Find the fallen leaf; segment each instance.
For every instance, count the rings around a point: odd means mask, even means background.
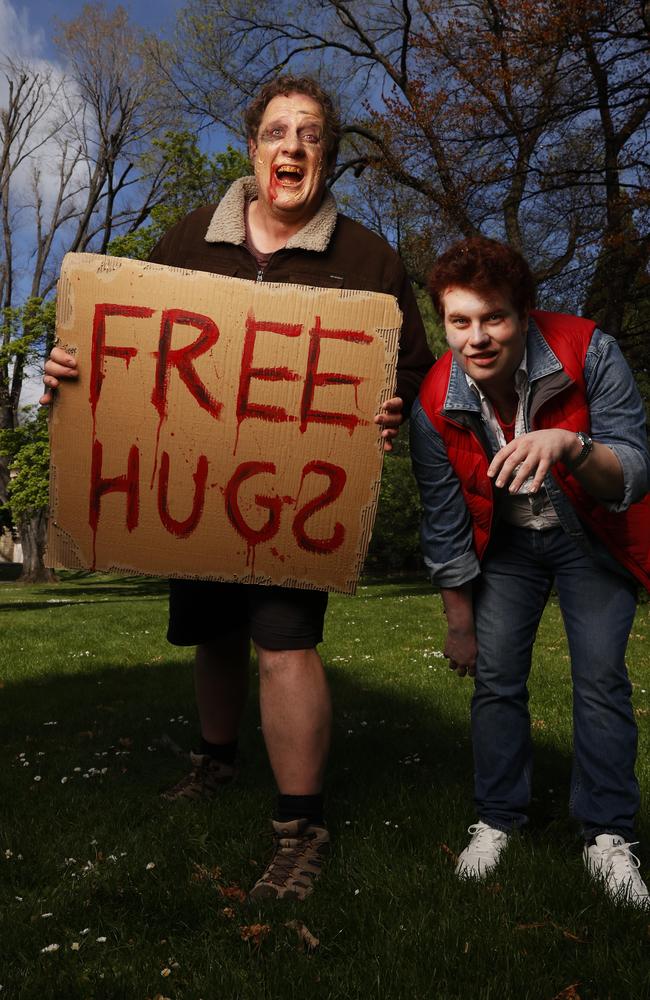
[[[222,911],[224,915],[225,916],[229,919],[233,919],[235,916],[235,911],[230,907],[224,907]]]
[[[191,876],[191,881],[201,883],[199,882],[210,881],[217,882],[220,878],[222,874],[222,870],[217,866],[208,867],[194,862],[193,868],[194,870]]]
[[[244,902],[246,899],[246,894],[239,886],[234,885],[227,887],[219,886],[219,891],[224,898],[240,902]]]
[[[261,924],[257,923],[250,925],[245,925],[240,927],[240,936],[243,941],[248,941],[259,948],[261,941],[269,934],[271,927],[267,924]]]
[[[565,938],[572,941],[583,944],[587,944],[588,942],[582,938],[567,930],[563,928],[562,933]]]
[[[447,856],[454,865],[458,862],[458,856],[449,846],[444,843],[443,842],[440,846],[441,849]]]
[[[579,981],[566,987],[557,994],[552,1000],[581,1000],[579,993],[577,992],[577,988],[580,984]]]
[[[299,939],[307,950],[313,950],[317,948],[320,942],[318,938],[311,933],[303,922],[296,920],[290,920],[285,923],[285,927],[294,930],[297,934]]]

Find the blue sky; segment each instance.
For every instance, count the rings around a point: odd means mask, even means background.
[[[54,17],[67,21],[77,16],[83,7],[83,0],[0,0],[0,49],[16,53],[15,42],[19,43],[21,55],[36,55],[47,58],[52,56],[54,52],[50,42]],[[182,0],[125,0],[123,4],[134,23],[151,30],[166,31],[173,26],[176,14],[183,6]],[[119,5],[107,0],[106,7],[110,10]],[[31,51],[24,51],[31,44]]]
[[[24,58],[55,66],[60,65],[60,57],[52,42],[56,20],[71,20],[79,15],[84,5],[84,0],[0,0],[0,61],[4,54],[14,58]],[[172,35],[177,14],[185,6],[185,0],[125,0],[120,4],[111,0],[104,0],[105,7],[111,12],[119,5],[125,7],[133,24],[161,35]],[[229,142],[237,142],[224,129],[214,126],[201,133],[201,142],[209,152],[223,150]],[[0,85],[0,103],[3,96]]]

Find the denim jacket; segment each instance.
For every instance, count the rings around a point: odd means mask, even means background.
[[[429,420],[418,400],[413,408],[410,425],[412,462],[423,505],[421,541],[425,564],[434,585],[445,588],[458,587],[480,574],[480,565],[473,548],[471,522],[458,479],[449,462],[443,441]],[[645,495],[650,487],[650,457],[647,444],[643,403],[629,368],[615,339],[596,329],[586,355],[584,370],[591,424],[590,433],[595,440],[612,448],[621,463],[624,480],[624,496],[620,502],[605,504],[611,511],[622,511]],[[530,429],[531,401],[561,389],[565,377],[561,363],[542,336],[535,322],[531,319],[527,336],[528,389],[525,407],[526,430]],[[549,472],[545,478],[544,486],[562,527],[580,546],[609,567],[627,575],[602,544],[585,529],[566,495]],[[482,417],[479,397],[469,384],[462,369],[453,361],[451,368],[444,410],[482,425],[483,438],[490,457],[499,449],[487,423]]]

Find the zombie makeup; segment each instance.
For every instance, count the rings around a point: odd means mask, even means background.
[[[322,200],[325,182],[323,138],[324,117],[319,104],[306,94],[279,95],[270,101],[260,124],[257,143],[251,143],[251,152],[258,184],[258,195],[261,209],[278,218],[308,220],[318,209]]]

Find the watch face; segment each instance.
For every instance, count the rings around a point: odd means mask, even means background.
[[[584,432],[580,431],[575,433],[583,447],[579,455],[570,463],[569,467],[571,471],[577,469],[587,459],[593,448],[593,442],[590,436]]]

